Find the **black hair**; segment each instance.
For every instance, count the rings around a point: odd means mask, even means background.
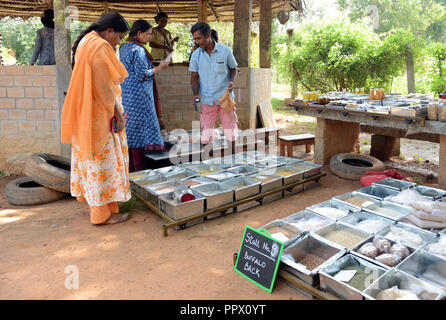
[[[145,32],[153,27],[152,26],[149,22],[148,22],[145,20],[138,20],[134,22],[131,29],[130,28],[129,36],[131,36],[132,37],[137,35],[139,31],[140,32]]]
[[[157,14],[158,15],[154,17],[155,21],[158,21],[160,19],[166,17],[164,18],[168,19],[168,15],[164,12],[161,12],[161,11]]]
[[[214,41],[218,43],[218,34],[216,30],[212,29],[210,33],[211,33],[211,37]]]
[[[99,32],[104,31],[110,28],[113,28],[115,32],[120,32],[120,33],[129,31],[130,27],[127,22],[122,15],[116,12],[110,12],[101,16],[99,20],[93,23],[82,32],[74,42],[72,50],[72,68],[74,68],[75,60],[75,56],[77,48],[80,42],[85,35],[92,31],[96,31]]]
[[[196,22],[191,28],[191,32],[192,34],[198,31],[200,31],[201,35],[206,36],[211,32],[211,28],[210,28],[209,24],[208,24],[204,22]]]
[[[46,10],[45,10],[43,15],[41,19],[42,24],[46,27],[53,29],[54,29],[54,20],[53,22],[54,17],[54,13],[53,9],[48,9]]]

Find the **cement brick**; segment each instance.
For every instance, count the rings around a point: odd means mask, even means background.
[[[0,77],[0,87],[3,87],[14,86],[14,77],[12,76],[3,75],[1,76]]]
[[[8,97],[7,96],[7,92],[6,88],[0,88],[0,98]]]
[[[31,78],[28,76],[15,76],[14,79],[14,85],[16,86],[20,86],[24,87],[28,86],[32,86],[33,84],[32,78]]]
[[[14,87],[12,88],[7,88],[7,96],[11,98],[22,98],[26,95],[25,94],[24,88],[18,88]]]
[[[18,127],[17,125],[17,121],[13,120],[4,120],[0,121],[0,133],[2,134],[10,132],[16,132]]]
[[[26,119],[26,111],[22,109],[10,109],[9,112],[9,119],[12,120],[21,120]]]
[[[55,122],[53,121],[37,121],[36,123],[37,131],[42,132],[50,131],[54,131],[55,129]]]
[[[35,125],[35,121],[28,121],[24,120],[26,121],[19,121],[18,123],[19,129],[22,133],[24,131],[27,132],[32,132],[36,131]]]
[[[35,66],[25,66],[25,74],[30,75],[42,75],[43,73],[43,66],[33,65]]]
[[[34,100],[32,99],[16,99],[15,104],[16,108],[33,108],[34,106]]]
[[[52,100],[50,99],[34,99],[34,107],[37,109],[51,109],[52,107]]]
[[[6,70],[6,74],[9,75],[14,76],[19,75],[23,75],[25,74],[25,70],[23,66],[7,66]]]
[[[56,75],[56,66],[42,66],[43,68],[43,74],[48,75]]]
[[[3,108],[14,108],[15,106],[15,100],[11,98],[0,98],[0,109]]]
[[[58,111],[50,110],[46,110],[45,113],[45,120],[53,120],[57,121],[59,118],[59,113]]]
[[[54,77],[50,76],[37,75],[32,77],[33,86],[40,87],[47,87],[51,86],[51,79]]]
[[[41,110],[28,110],[27,113],[27,120],[44,120],[44,112]]]
[[[38,87],[31,87],[29,88],[25,88],[25,96],[29,98],[39,98],[43,97],[43,92],[42,88]]]
[[[7,110],[0,110],[0,120],[8,120],[9,118],[9,114]]]

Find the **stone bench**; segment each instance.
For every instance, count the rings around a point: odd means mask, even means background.
[[[311,151],[311,145],[314,145],[315,141],[315,136],[312,134],[298,134],[300,135],[280,136],[279,138],[280,154],[281,156],[285,156],[285,146],[287,149],[287,156],[289,157],[293,157],[293,147],[297,145],[305,145],[306,147],[306,153],[310,153]]]

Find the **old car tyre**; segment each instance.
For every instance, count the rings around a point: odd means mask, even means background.
[[[347,153],[340,153],[342,154],[337,154],[332,157],[330,163],[330,170],[337,176],[345,179],[354,180],[359,180],[366,172],[371,171],[381,171],[385,170],[385,165],[380,160],[373,157],[367,155]]]
[[[5,190],[5,195],[7,200],[10,204],[17,205],[23,205],[23,206],[44,204],[56,201],[67,197],[67,194],[62,192],[57,191],[44,187],[37,183],[30,177],[24,177],[12,181],[7,184]]]
[[[26,175],[32,178],[36,182],[48,188],[61,192],[70,193],[70,169],[71,163],[70,158],[57,155],[50,154],[36,153],[31,156],[26,165],[25,170]]]

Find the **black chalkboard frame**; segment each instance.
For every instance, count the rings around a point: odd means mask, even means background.
[[[237,259],[235,263],[234,270],[239,274],[253,283],[270,293],[272,292],[277,274],[279,266],[284,245],[284,243],[272,237],[266,229],[256,229],[247,225],[244,232],[240,247],[238,252]],[[268,238],[280,245],[280,250],[277,256],[277,259],[273,277],[269,289],[243,273],[237,269],[238,263],[240,257],[244,242],[245,237],[248,230],[250,230],[255,233],[259,234],[264,237]]]

